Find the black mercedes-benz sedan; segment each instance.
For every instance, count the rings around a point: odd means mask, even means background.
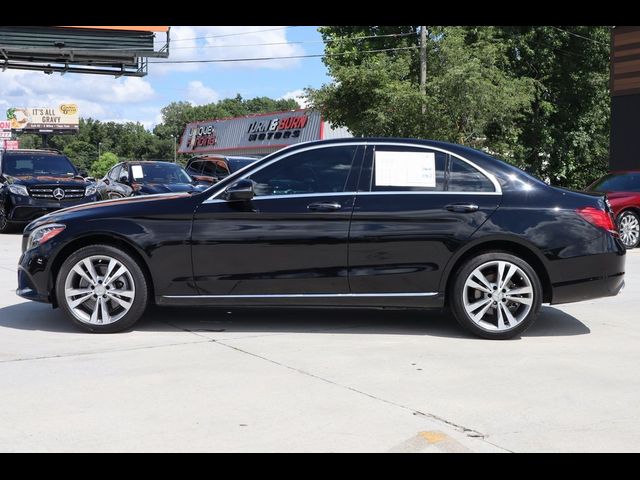
[[[141,316],[150,302],[165,305],[410,307],[424,309],[448,307],[460,324],[479,336],[501,340],[519,335],[535,321],[542,303],[556,304],[616,295],[624,285],[625,249],[619,240],[605,195],[587,194],[551,187],[518,169],[477,150],[437,141],[353,138],[304,143],[285,148],[258,161],[200,193],[176,193],[107,201],[62,210],[34,221],[25,229],[18,275],[18,296],[60,306],[75,325],[92,332],[115,332],[130,328]]]
[[[132,196],[147,195],[162,193],[204,191],[210,183],[199,182],[188,174],[182,166],[174,163],[162,161],[126,161],[118,164],[111,168],[96,187],[101,199],[114,199]]]

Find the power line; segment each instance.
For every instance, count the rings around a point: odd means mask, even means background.
[[[225,37],[245,35],[255,33],[259,33],[271,31],[283,30],[300,27],[301,26],[283,26],[285,27],[280,27],[268,29],[249,31],[240,32],[225,34],[198,37],[177,39],[172,39],[171,42],[194,40],[204,39],[211,38],[220,38]]]
[[[574,36],[583,39],[587,40],[600,45],[609,46],[609,44],[607,43],[596,40],[595,39],[580,35],[573,32],[568,31],[555,26],[551,27],[554,28],[558,30]]]
[[[219,45],[188,46],[182,47],[174,47],[170,50],[185,49],[214,48],[245,47],[282,45],[301,44],[326,44],[344,41],[356,41],[377,38],[402,37],[411,36],[415,36],[416,32],[411,32],[409,33],[390,34],[380,35],[375,35],[356,37],[344,37],[326,40],[294,41],[277,42],[263,43],[243,44]]]
[[[345,53],[327,54],[320,54],[298,55],[274,57],[237,58],[233,59],[218,59],[196,60],[157,61],[150,61],[149,64],[179,64],[202,63],[215,63],[236,62],[259,61],[308,58],[335,57],[349,55],[353,55],[354,52],[343,52]],[[416,46],[389,48],[385,49],[363,50],[356,52],[354,54],[367,53],[377,53],[393,51],[410,50],[414,50],[420,48],[417,44]]]

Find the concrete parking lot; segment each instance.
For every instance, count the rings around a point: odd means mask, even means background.
[[[617,297],[555,307],[545,306],[538,321],[522,338],[510,341],[485,341],[469,336],[447,315],[423,312],[330,310],[238,310],[191,308],[151,309],[132,332],[110,335],[93,335],[80,332],[48,305],[26,302],[14,294],[21,236],[4,235],[0,237],[0,451],[268,451],[375,452],[640,451],[640,251],[628,252],[626,289]]]

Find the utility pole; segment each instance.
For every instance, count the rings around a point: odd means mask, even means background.
[[[172,134],[171,136],[174,142],[174,163],[177,163],[177,138],[176,136]]]
[[[423,98],[423,102],[426,97],[426,85],[427,63],[426,38],[426,26],[421,26],[420,29],[420,92]],[[425,114],[426,112],[426,105],[423,103],[422,108],[422,113]]]

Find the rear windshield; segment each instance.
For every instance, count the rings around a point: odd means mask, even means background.
[[[27,176],[40,175],[63,176],[73,176],[77,174],[76,169],[67,157],[63,155],[41,155],[29,153],[17,154],[6,155],[2,158],[3,170],[4,174],[12,176]]]
[[[640,173],[621,173],[619,174],[610,174],[606,175],[590,186],[589,190],[600,192],[613,192],[617,191],[624,192],[640,192]]]
[[[227,161],[229,168],[232,173],[242,168],[255,162],[258,159],[245,159],[233,158],[229,158]]]

